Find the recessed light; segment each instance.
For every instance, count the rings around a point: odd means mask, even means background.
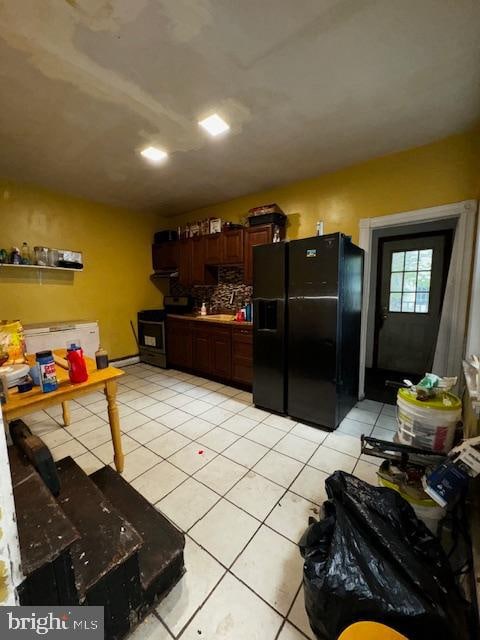
[[[216,136],[230,129],[230,127],[216,112],[214,114],[198,122],[200,126],[201,126],[209,133],[213,136]]]
[[[154,146],[150,146],[145,148],[140,152],[142,156],[152,162],[157,163],[161,162],[161,161],[166,159],[168,156],[167,152]]]

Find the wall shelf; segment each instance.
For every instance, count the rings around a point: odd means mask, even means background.
[[[0,268],[8,268],[29,269],[42,270],[59,271],[78,272],[82,272],[83,268],[80,269],[63,267],[52,266],[32,265],[27,265],[4,263],[0,263]]]

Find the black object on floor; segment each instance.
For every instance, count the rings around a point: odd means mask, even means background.
[[[14,445],[23,451],[40,475],[47,486],[54,496],[58,495],[60,491],[60,483],[53,458],[49,449],[39,437],[33,434],[25,423],[21,419],[10,421],[9,426],[10,434]]]
[[[324,482],[329,500],[325,504],[325,518],[309,526],[299,544],[304,561],[304,581],[305,604],[312,630],[319,639],[335,640],[345,628],[360,620],[370,620],[392,627],[412,640],[435,638],[439,640],[467,640],[470,636],[468,629],[468,609],[455,581],[454,575],[439,541],[416,516],[411,506],[394,490],[382,487],[375,487],[349,474],[337,471]]]

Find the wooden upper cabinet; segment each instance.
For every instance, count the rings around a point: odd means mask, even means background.
[[[193,284],[205,284],[205,238],[200,236],[198,237],[192,238],[191,242],[192,246],[192,268],[191,270],[192,274],[191,279]]]
[[[222,264],[223,258],[223,233],[214,233],[216,234],[211,234],[204,237],[205,245],[205,263],[208,265],[218,265]]]
[[[239,264],[243,263],[244,257],[244,229],[234,229],[232,230],[227,230],[222,233],[223,249],[223,259],[222,264]]]
[[[245,229],[244,238],[244,279],[246,284],[253,284],[253,247],[259,245],[271,243],[273,239],[273,225],[260,225],[253,227],[249,227]]]
[[[152,265],[154,271],[161,271],[171,269],[176,269],[178,265],[177,250],[177,242],[172,241],[159,244],[152,244]]]
[[[184,286],[190,286],[192,283],[192,253],[193,243],[188,239],[183,239],[178,242],[178,261],[179,283]]]

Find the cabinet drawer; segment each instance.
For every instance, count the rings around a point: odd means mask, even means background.
[[[232,380],[237,383],[248,385],[251,385],[253,380],[253,372],[252,365],[247,364],[235,361],[233,361],[232,366]]]

